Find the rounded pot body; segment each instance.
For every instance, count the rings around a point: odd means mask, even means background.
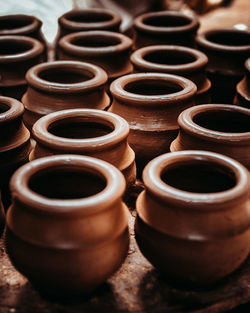
[[[11,98],[0,96],[0,135],[1,133],[0,142],[0,188],[2,195],[2,200],[6,209],[10,203],[9,184],[9,179],[16,169],[28,161],[28,159],[31,147],[30,144],[30,133],[24,125],[22,121],[22,116],[24,111],[23,104],[17,100]]]
[[[100,109],[102,110],[109,106],[110,102],[109,97],[105,91],[105,85],[107,81],[107,75],[104,70],[99,67],[92,64],[74,61],[57,61],[40,64],[35,66],[28,71],[26,75],[26,79],[28,84],[28,88],[22,99],[22,101],[25,107],[24,121],[28,128],[31,129],[34,123],[41,117],[49,113],[65,109],[80,108],[89,108]]]
[[[237,101],[239,105],[247,108],[250,109],[250,58],[248,58],[245,63],[245,75],[243,79],[238,83],[236,88],[237,92]]]
[[[143,179],[146,189],[139,195],[136,205],[138,215],[136,225],[136,239],[142,252],[150,262],[168,277],[182,283],[202,285],[207,285],[215,283],[238,268],[249,254],[250,229],[249,220],[249,186],[250,182],[249,173],[246,168],[236,161],[223,155],[211,152],[190,150],[165,154],[154,159],[148,164],[143,173]]]
[[[5,223],[5,216],[4,209],[1,199],[1,191],[0,194],[0,238],[2,234],[4,229]]]
[[[195,104],[196,87],[194,83],[187,79],[179,76],[160,73],[139,73],[124,76],[116,80],[112,83],[110,88],[113,98],[113,102],[110,111],[123,117],[128,122],[130,127],[129,142],[136,155],[137,168],[140,173],[145,165],[152,159],[161,154],[169,151],[170,144],[178,133],[178,129],[177,118],[181,111]]]
[[[196,39],[198,49],[204,52],[208,58],[207,74],[212,83],[211,94],[213,103],[228,103],[232,104],[234,99],[237,83],[243,78],[244,72],[244,62],[250,55],[250,31],[242,31],[234,29],[216,29],[214,30],[210,30],[198,35]]]
[[[236,106],[219,104],[207,104],[197,106],[183,111],[178,118],[178,122],[180,129],[178,136],[172,143],[170,147],[170,151],[191,150],[205,150],[220,153],[231,157],[237,160],[244,165],[250,170],[250,110]]]
[[[13,198],[13,204],[9,209],[6,216],[7,231],[6,236],[6,246],[8,254],[15,267],[28,278],[35,287],[51,296],[62,298],[79,296],[88,294],[117,270],[126,257],[129,242],[128,229],[128,210],[121,199],[125,189],[125,181],[123,176],[115,167],[108,163],[98,159],[85,156],[69,155],[62,155],[42,158],[31,162],[18,170],[12,178],[11,187]]]
[[[129,188],[134,183],[136,178],[135,155],[133,151],[128,144],[129,126],[127,122],[118,115],[103,111],[87,109],[74,109],[70,110],[64,110],[49,114],[38,120],[33,127],[33,138],[37,141],[29,159],[36,159],[45,156],[68,153],[87,155],[101,159],[110,163],[117,167],[124,175]]]

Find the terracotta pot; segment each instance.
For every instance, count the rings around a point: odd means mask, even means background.
[[[143,254],[151,263],[168,277],[177,282],[202,285],[208,285],[218,281],[238,268],[249,254],[250,238],[249,220],[250,216],[249,207],[250,179],[247,169],[238,162],[221,154],[203,151],[190,151],[175,152],[162,155],[148,164],[143,173],[143,179],[146,190],[139,195],[136,206],[138,214],[136,225],[136,239]]]
[[[250,110],[232,105],[226,105],[218,104],[214,105],[209,104],[205,105],[200,105],[183,111],[180,115],[178,119],[180,130],[178,137],[173,141],[170,147],[170,151],[191,150],[205,150],[217,152],[231,157],[237,160],[247,167],[250,171]]]
[[[137,17],[134,22],[134,28],[135,34],[134,43],[135,49],[151,45],[165,44],[172,45],[194,46],[194,40],[197,30],[199,27],[199,22],[197,16],[181,12],[171,11],[160,11],[156,12],[152,12],[143,14]]]
[[[0,238],[2,234],[4,229],[5,221],[5,215],[3,205],[1,199],[1,191],[0,194]]]
[[[250,55],[250,31],[242,31],[235,29],[218,29],[207,31],[201,34],[197,35],[196,41],[199,49],[203,51],[207,56],[209,61],[206,70],[207,70],[207,74],[212,83],[212,88],[211,90],[213,103],[228,103],[232,104],[235,94],[236,85],[242,78],[244,74],[244,62]]]
[[[136,72],[159,72],[179,75],[187,78],[191,80],[196,84],[197,87],[196,104],[207,103],[211,101],[209,92],[211,87],[211,82],[206,77],[205,70],[208,60],[205,54],[197,50],[188,47],[178,46],[157,45],[155,46],[149,46],[137,50],[131,55],[130,59]]]
[[[177,118],[181,111],[195,104],[196,87],[193,82],[185,78],[174,75],[159,73],[139,73],[124,76],[116,80],[112,83],[110,88],[113,98],[113,102],[110,111],[119,115],[126,119],[130,126],[129,143],[135,152],[138,172],[140,173],[145,165],[153,158],[161,154],[169,151],[170,144],[178,133],[178,129]]]
[[[245,75],[243,79],[238,83],[236,87],[237,93],[237,101],[240,106],[246,107],[250,109],[250,58],[248,58],[245,63]]]
[[[20,168],[13,176],[11,182],[11,189],[13,196],[13,204],[9,209],[6,216],[7,231],[6,236],[6,246],[8,254],[15,267],[30,280],[33,285],[46,295],[65,298],[73,296],[81,296],[91,292],[117,270],[126,256],[129,242],[128,229],[128,209],[121,199],[125,189],[125,181],[123,176],[115,167],[108,163],[98,159],[85,156],[69,155],[58,155],[35,160]]]
[[[73,61],[59,61],[55,62],[52,62],[40,64],[32,68],[27,72],[26,77],[28,84],[28,89],[22,99],[25,108],[24,121],[28,128],[31,129],[34,123],[41,117],[49,113],[65,109],[80,108],[89,108],[104,109],[109,106],[110,100],[104,89],[107,79],[107,75],[104,70],[92,64]]]
[[[58,58],[62,60],[76,60],[89,62],[97,65],[103,68],[108,73],[109,80],[113,80],[119,77],[129,73],[133,70],[129,58],[132,47],[132,40],[128,37],[122,34],[108,31],[88,31],[86,32],[80,32],[67,35],[60,39],[58,46]]]
[[[87,155],[101,159],[110,163],[117,167],[124,175],[129,188],[136,180],[135,154],[128,144],[127,139],[129,132],[129,126],[127,122],[118,115],[103,111],[87,109],[75,109],[71,110],[65,110],[52,113],[38,120],[33,127],[33,136],[36,141],[36,145],[29,158],[34,159],[50,155],[67,153]]]
[[[27,88],[27,84],[25,80],[25,74],[28,69],[34,65],[41,62],[44,58],[43,51],[44,53],[44,48],[42,44],[36,39],[23,36],[0,36],[0,49],[1,53],[0,58],[0,92],[2,95],[9,96],[14,98],[21,99],[21,97]]]
[[[10,203],[9,186],[9,181],[10,177],[17,168],[28,161],[28,157],[30,152],[30,134],[26,127],[23,125],[22,118],[23,113],[24,109],[22,103],[14,99],[6,97],[1,96],[0,99],[0,166],[0,189],[2,192],[2,199],[6,209]]]

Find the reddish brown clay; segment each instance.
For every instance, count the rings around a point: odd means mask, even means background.
[[[248,58],[245,63],[245,75],[243,79],[238,83],[236,87],[237,93],[237,100],[239,105],[250,109],[250,58]]]
[[[212,97],[212,103],[221,103],[232,104],[235,96],[236,88],[236,84],[243,78],[244,72],[244,62],[250,55],[250,31],[242,31],[235,29],[217,29],[207,31],[201,34],[197,35],[196,41],[199,49],[203,51],[207,55],[208,59],[207,74],[212,83],[211,93]]]
[[[16,98],[20,100],[27,87],[27,84],[25,80],[25,75],[27,70],[34,65],[41,62],[44,58],[43,51],[44,53],[44,48],[42,44],[37,40],[33,38],[22,36],[0,36],[0,93],[3,95],[12,97]]]
[[[250,218],[249,204],[250,188],[250,180],[248,170],[238,162],[230,158],[220,154],[204,151],[194,151],[190,150],[165,154],[151,161],[144,170],[143,179],[146,189],[139,195],[136,205],[138,215],[135,228],[137,241],[142,252],[150,262],[167,276],[177,282],[204,285],[213,284],[237,269],[249,254],[250,238],[249,222]]]
[[[135,34],[134,43],[135,49],[151,45],[165,44],[170,45],[174,44],[175,45],[194,46],[194,40],[197,30],[199,27],[199,22],[197,16],[181,12],[171,11],[160,11],[154,12],[146,13],[137,17],[134,23],[134,28]]]
[[[86,295],[103,282],[118,269],[126,256],[129,242],[128,227],[128,209],[122,201],[122,196],[125,190],[125,179],[118,169],[108,163],[98,159],[85,156],[69,155],[58,155],[37,159],[20,168],[13,176],[11,182],[11,189],[13,197],[13,203],[6,215],[7,230],[6,235],[6,245],[8,254],[15,267],[28,278],[34,286],[47,295],[63,298]]]
[[[0,238],[2,234],[4,229],[5,221],[5,215],[3,205],[1,199],[1,191],[0,194]]]
[[[36,159],[44,156],[67,153],[88,155],[94,157],[107,161],[117,167],[124,175],[127,183],[128,188],[134,183],[136,178],[135,155],[133,151],[128,144],[127,140],[129,132],[129,124],[122,118],[115,114],[99,110],[83,109],[74,109],[72,110],[65,110],[52,113],[38,120],[33,127],[33,136],[36,141],[36,145],[30,156],[30,159]]]
[[[198,104],[210,102],[210,92],[211,82],[207,78],[205,74],[205,68],[208,62],[206,55],[199,51],[191,48],[180,46],[156,45],[142,48],[135,51],[130,58],[136,72],[159,72],[179,75],[187,78],[191,80],[196,84],[197,88],[196,103]]]
[[[197,88],[193,82],[185,78],[174,75],[159,73],[139,73],[124,76],[114,81],[111,85],[111,93],[113,97],[113,102],[110,111],[119,115],[126,119],[130,126],[129,143],[135,152],[138,172],[140,173],[145,165],[153,158],[161,154],[169,151],[169,146],[173,139],[177,136],[178,130],[177,118],[181,111],[195,104],[195,97]]]
[[[27,72],[26,77],[28,85],[28,89],[22,99],[22,101],[25,107],[24,120],[25,123],[30,130],[35,122],[41,117],[49,113],[65,109],[80,108],[85,108],[104,109],[110,105],[110,99],[104,89],[107,79],[107,75],[104,70],[99,67],[89,63],[78,62],[74,61],[58,61],[54,62],[44,63],[33,67]]]
[[[6,97],[1,96],[0,99],[0,167],[0,189],[2,193],[2,199],[5,207],[7,208],[10,203],[9,186],[9,181],[10,177],[17,168],[28,161],[28,157],[30,152],[30,134],[26,127],[23,125],[22,118],[23,113],[24,109],[22,103],[14,99]]]
[[[217,152],[231,157],[237,160],[247,167],[250,171],[250,110],[236,106],[218,104],[214,105],[208,104],[206,105],[200,105],[183,111],[178,118],[178,122],[180,129],[179,135],[172,143],[170,147],[170,151],[191,150],[205,150]]]
[[[85,32],[80,32],[67,35],[60,39],[58,46],[58,58],[64,60],[76,60],[89,62],[97,65],[103,68],[108,73],[109,80],[113,80],[119,77],[129,73],[132,71],[132,66],[129,58],[132,47],[132,40],[128,37],[122,34],[108,31],[89,31]]]

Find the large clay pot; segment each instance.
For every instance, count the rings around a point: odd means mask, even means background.
[[[40,64],[32,68],[27,72],[26,77],[28,84],[28,89],[22,99],[22,101],[25,107],[24,122],[30,130],[35,122],[41,117],[49,113],[65,109],[80,108],[85,108],[104,109],[110,105],[110,99],[104,89],[107,79],[107,75],[104,70],[92,64],[73,61],[58,61]]]
[[[122,34],[108,31],[89,31],[85,32],[80,32],[67,35],[61,38],[58,44],[58,59],[65,60],[76,60],[89,62],[97,65],[103,68],[107,73],[110,81],[129,73],[132,71],[132,66],[129,58],[132,47],[132,40],[128,37]]]
[[[236,84],[243,78],[244,72],[244,62],[250,55],[250,31],[243,31],[235,29],[218,29],[207,31],[198,35],[197,36],[196,40],[198,48],[206,54],[208,58],[207,74],[212,83],[211,93],[212,97],[212,103],[226,103],[232,104],[233,102],[236,90]]]
[[[125,179],[118,169],[108,163],[98,159],[85,156],[71,155],[58,155],[35,160],[20,168],[13,176],[11,182],[11,189],[13,197],[13,203],[6,215],[7,230],[6,235],[6,246],[8,255],[16,268],[29,279],[32,284],[42,292],[51,296],[63,298],[86,295],[103,282],[118,269],[126,256],[129,242],[128,229],[128,209],[122,201],[122,196],[125,190]]]
[[[3,205],[1,199],[1,191],[0,194],[0,238],[2,234],[4,229],[5,221],[5,215]]]
[[[130,58],[136,72],[157,72],[175,74],[185,77],[191,80],[196,84],[197,88],[196,103],[198,104],[210,102],[210,92],[211,82],[207,78],[205,74],[205,70],[208,60],[205,54],[197,50],[188,47],[169,45],[156,45],[142,48],[135,51]]]
[[[67,153],[89,155],[109,162],[115,166],[124,174],[128,188],[134,183],[136,178],[135,155],[133,151],[128,144],[127,139],[129,132],[129,124],[122,118],[115,114],[99,110],[83,109],[73,109],[55,112],[43,117],[36,122],[33,127],[33,136],[36,141],[35,147],[31,154],[30,159],[34,159],[50,155]]]
[[[238,83],[236,87],[237,93],[237,100],[239,105],[250,109],[250,58],[248,58],[245,63],[245,75],[243,79]]]
[[[23,94],[27,88],[27,84],[25,79],[25,75],[27,70],[34,65],[39,63],[43,61],[44,57],[43,53],[44,51],[44,46],[37,40],[33,38],[22,36],[0,36],[0,49],[1,53],[0,58],[0,93],[5,96],[9,96],[20,100]]]
[[[174,75],[159,73],[138,73],[124,76],[116,80],[112,83],[110,88],[113,98],[113,102],[110,111],[123,117],[130,125],[129,143],[135,152],[138,172],[140,173],[145,165],[153,158],[161,154],[169,151],[170,144],[178,133],[177,117],[185,109],[195,104],[196,87],[194,83],[186,78]]]
[[[205,150],[217,152],[231,157],[237,160],[247,167],[250,171],[250,110],[236,106],[230,105],[217,104],[215,105],[208,104],[206,105],[200,105],[183,111],[178,118],[178,122],[180,129],[178,136],[172,143],[170,147],[170,151],[191,150]]]
[[[134,22],[134,28],[135,34],[134,43],[135,49],[151,45],[167,44],[168,45],[175,45],[194,46],[194,41],[197,30],[199,27],[199,22],[197,16],[181,12],[173,11],[159,11],[157,12],[151,12],[143,14],[137,17]]]
[[[237,269],[248,256],[250,247],[250,230],[249,226],[250,214],[249,208],[250,180],[248,170],[238,162],[230,158],[220,154],[204,151],[190,151],[190,150],[165,154],[151,161],[144,170],[143,179],[146,190],[139,195],[136,205],[138,215],[136,223],[136,239],[143,254],[151,263],[168,277],[177,282],[192,284],[205,285],[213,284]]]
[[[6,97],[1,96],[0,99],[0,167],[0,189],[2,193],[2,199],[5,207],[7,208],[10,203],[9,186],[9,180],[14,171],[20,166],[27,162],[29,155],[31,147],[30,146],[30,133],[24,125],[22,121],[22,117],[24,110],[22,103],[14,99]]]

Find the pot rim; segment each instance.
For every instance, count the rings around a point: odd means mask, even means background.
[[[39,41],[31,37],[25,36],[11,35],[7,35],[9,36],[0,36],[0,44],[5,41],[9,42],[13,42],[17,44],[21,42],[25,43],[30,44],[31,47],[25,51],[20,53],[10,54],[0,55],[0,63],[13,63],[25,61],[38,56],[42,54],[44,50],[44,48],[43,44]]]
[[[186,72],[191,73],[200,70],[206,66],[208,62],[207,56],[202,52],[198,50],[182,46],[172,45],[153,45],[151,46],[144,47],[137,50],[132,53],[130,58],[131,62],[134,66],[141,67],[143,70],[148,71],[156,70],[156,71],[172,73],[179,73],[181,74]],[[164,64],[148,61],[144,59],[145,56],[155,52],[162,52],[162,51],[166,52],[170,52],[180,53],[183,55],[191,56],[195,58],[195,61],[190,62],[182,64],[183,63],[173,65],[169,64]]]
[[[34,125],[32,129],[33,136],[37,142],[47,147],[65,151],[82,153],[84,151],[97,151],[109,148],[114,146],[127,138],[129,133],[129,127],[127,122],[121,117],[113,113],[94,109],[71,109],[69,110],[64,110],[55,112],[47,115],[39,119]],[[66,120],[69,118],[80,118],[82,117],[86,118],[86,121],[91,121],[92,118],[96,119],[98,123],[102,124],[101,121],[111,124],[114,128],[111,132],[106,135],[91,138],[79,139],[69,138],[57,136],[49,132],[49,126],[55,122],[60,120],[61,121]]]
[[[110,90],[113,97],[125,103],[129,101],[133,101],[133,103],[147,106],[151,104],[169,104],[174,105],[175,103],[180,101],[180,96],[182,101],[196,95],[197,90],[197,86],[190,80],[181,76],[170,74],[151,72],[153,73],[136,73],[125,75],[117,79],[111,83]],[[180,91],[162,95],[141,95],[126,91],[124,88],[127,84],[140,81],[146,81],[149,80],[158,80],[172,83],[178,85],[183,89]]]
[[[244,65],[245,65],[245,68],[248,73],[250,73],[250,57],[248,58],[247,58]]]
[[[185,32],[196,31],[199,27],[200,24],[197,16],[196,15],[190,16],[192,15],[181,12],[173,11],[166,11],[168,10],[164,11],[151,12],[143,14],[137,17],[134,22],[134,27],[138,30],[146,33],[157,34],[171,34],[181,32]],[[144,23],[145,19],[152,17],[163,17],[169,17],[169,16],[173,17],[182,18],[189,21],[191,23],[181,26],[164,27],[152,26],[148,25]]]
[[[73,33],[64,36],[59,40],[58,44],[60,49],[71,55],[82,57],[80,56],[101,56],[115,54],[128,50],[132,48],[132,40],[128,37],[120,33],[109,31],[96,30],[94,31],[85,31]],[[118,44],[107,46],[94,47],[84,46],[79,46],[72,43],[72,41],[81,38],[93,38],[93,36],[97,36],[110,39],[110,38],[119,40]]]
[[[235,144],[242,144],[242,141],[247,142],[249,145],[250,139],[250,132],[244,132],[238,133],[217,131],[206,128],[199,125],[192,120],[197,114],[209,112],[214,111],[222,111],[237,112],[248,115],[250,118],[250,109],[245,108],[233,105],[221,104],[202,104],[186,109],[180,114],[178,118],[178,122],[180,129],[182,129],[187,133],[193,136],[207,140],[220,143]]]
[[[100,67],[96,65],[90,63],[77,61],[55,61],[51,62],[45,62],[34,66],[29,69],[26,74],[26,80],[28,84],[36,89],[50,93],[59,93],[66,94],[83,92],[90,91],[106,84],[108,77],[105,71]],[[62,83],[50,82],[50,81],[40,78],[39,75],[42,71],[51,70],[55,70],[58,69],[72,69],[86,71],[88,71],[95,76],[88,80],[78,83],[68,83],[70,84]]]
[[[164,154],[150,161],[143,171],[143,179],[146,189],[151,193],[163,201],[170,202],[175,205],[187,205],[197,210],[204,210],[203,205],[210,205],[210,209],[215,210],[219,209],[219,204],[230,204],[243,196],[249,198],[249,190],[250,178],[248,170],[241,164],[237,161],[229,157],[216,153],[208,151],[192,150],[184,150],[186,151],[173,152]],[[183,161],[189,161],[191,160],[195,160],[199,162],[208,162],[215,163],[224,167],[226,167],[235,174],[236,183],[234,187],[221,192],[205,193],[197,193],[185,191],[175,188],[165,183],[161,178],[161,176],[166,167],[173,164],[183,164]]]
[[[58,23],[65,28],[72,30],[79,30],[79,31],[85,28],[88,29],[90,28],[94,30],[94,29],[98,29],[101,27],[102,29],[107,28],[107,29],[113,27],[117,26],[118,28],[121,23],[121,18],[118,14],[113,12],[113,11],[107,9],[97,8],[90,8],[86,9],[74,9],[69,11],[64,14],[58,19]],[[81,16],[82,14],[87,15],[90,13],[94,14],[96,13],[106,15],[111,17],[111,19],[106,21],[98,22],[92,22],[88,23],[82,22],[75,22],[68,19],[70,17],[77,15],[77,16]]]
[[[0,113],[0,122],[1,124],[10,122],[19,117],[24,113],[24,108],[23,104],[19,101],[13,98],[2,96],[0,96],[0,103],[4,103],[3,104],[8,106],[10,108],[5,111],[6,112]]]
[[[93,157],[70,154],[63,154],[45,157],[34,160],[24,165],[17,170],[11,178],[10,187],[13,199],[14,202],[16,198],[27,207],[33,210],[41,213],[67,215],[68,214],[77,214],[86,215],[95,214],[104,210],[121,198],[125,190],[125,179],[119,170],[108,162]],[[53,168],[57,169],[61,167],[62,169],[69,168],[95,173],[100,177],[101,176],[105,179],[106,185],[103,190],[94,195],[85,198],[65,199],[48,198],[37,193],[30,189],[28,185],[31,177],[44,169]]]

